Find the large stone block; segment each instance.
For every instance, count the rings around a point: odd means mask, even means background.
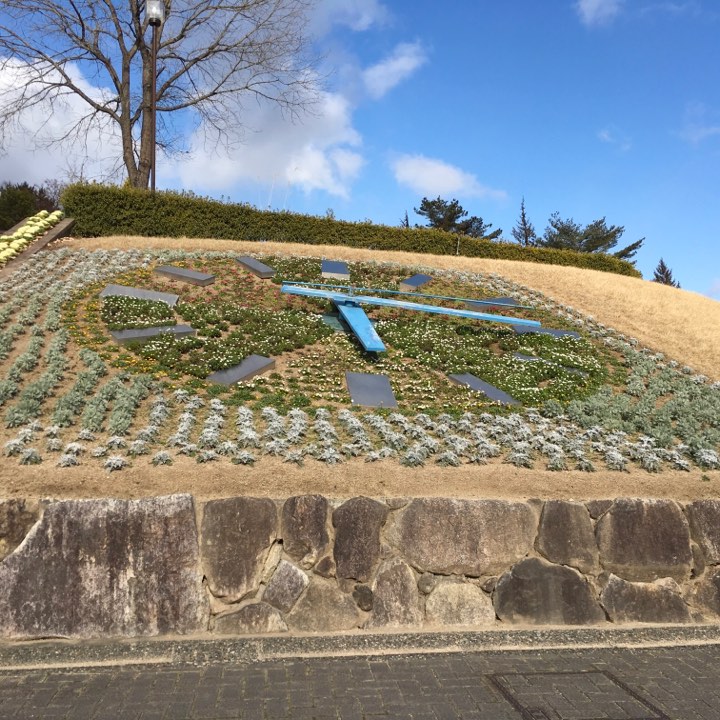
[[[494,609],[490,597],[475,585],[461,582],[443,581],[438,583],[428,597],[426,603],[426,622],[432,625],[449,626],[476,626],[493,624],[496,618]]]
[[[691,621],[690,610],[681,595],[681,587],[672,578],[665,578],[649,583],[635,583],[623,580],[612,573],[601,594],[601,602],[613,622],[686,623]]]
[[[39,517],[39,509],[36,503],[32,503],[22,499],[0,500],[0,561],[8,555],[20,544]]]
[[[281,560],[263,594],[263,601],[275,607],[284,612],[289,612],[309,583],[309,578],[304,572],[285,560]]]
[[[257,634],[286,632],[288,628],[280,612],[275,608],[263,602],[253,602],[244,606],[235,612],[217,617],[214,622],[214,632],[221,634]]]
[[[380,556],[380,532],[387,518],[388,509],[384,504],[365,497],[356,497],[344,503],[333,512],[332,521],[335,528],[334,558],[336,565],[336,574],[338,578],[351,578],[363,582],[369,580]]]
[[[501,620],[512,623],[575,625],[599,624],[605,621],[606,617],[597,600],[593,588],[579,572],[571,568],[552,564],[538,558],[528,558],[518,563],[499,579],[493,597],[495,611]]]
[[[277,534],[278,526],[277,508],[271,500],[263,498],[237,497],[228,499],[209,501],[204,504],[201,535],[201,553],[203,566],[211,593],[230,602],[238,601],[258,586],[269,551]]]
[[[328,502],[326,498],[320,495],[304,495],[288,498],[283,506],[281,522],[281,531],[285,552],[300,563],[303,568],[310,568],[324,555],[329,541],[327,526]]]
[[[326,580],[316,576],[312,580],[308,589],[292,610],[286,617],[287,622],[292,631],[329,632],[356,629],[361,617],[351,596],[342,592],[333,580]]]
[[[477,577],[484,574],[493,574],[502,571],[526,555],[532,547],[536,535],[537,517],[527,503],[496,500],[460,500],[440,498],[423,498],[414,500],[401,510],[386,533],[386,538],[410,564],[419,570],[448,575],[453,574]]]
[[[720,568],[715,568],[705,574],[701,580],[686,586],[686,598],[690,603],[709,615],[716,621],[720,614]]]
[[[693,538],[703,550],[705,563],[711,565],[720,565],[720,500],[700,500],[690,504],[685,508],[688,517]]]
[[[189,494],[129,501],[114,499],[64,501],[51,504],[20,547],[0,564],[0,635],[11,638],[122,636],[147,636],[205,631],[208,620],[208,603],[202,584],[193,501]]]
[[[648,500],[621,498],[614,501],[612,506],[598,521],[596,531],[601,563],[605,569],[627,580],[647,582],[663,577],[671,577],[680,583],[689,578],[693,562],[688,523],[679,505],[672,500]]]
[[[398,557],[382,562],[379,568],[373,584],[373,599],[372,614],[366,627],[402,627],[416,625],[422,623],[422,613],[419,606],[419,599],[416,579],[410,566]]]
[[[598,554],[592,522],[587,507],[580,502],[549,500],[544,503],[539,526],[536,548],[548,561],[558,564],[569,565],[587,574],[598,569]]]

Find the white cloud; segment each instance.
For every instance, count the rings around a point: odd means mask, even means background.
[[[608,127],[598,131],[597,136],[600,141],[607,144],[615,147],[621,151],[626,152],[630,150],[632,145],[630,138],[621,131],[613,127]]]
[[[241,121],[250,129],[234,138],[231,146],[208,152],[203,149],[203,137],[198,133],[191,138],[191,155],[186,158],[176,158],[159,163],[159,180],[167,184],[179,184],[184,187],[200,188],[209,192],[224,190],[238,183],[289,186],[297,187],[307,192],[321,190],[340,197],[347,197],[352,183],[361,171],[364,161],[357,149],[361,144],[361,137],[352,126],[350,105],[341,95],[324,93],[313,114],[294,122],[283,115],[277,107],[267,104],[249,106]]]
[[[158,153],[158,187],[178,186],[204,192],[227,191],[236,183],[260,184],[297,187],[305,191],[321,190],[340,197],[347,197],[352,183],[361,171],[364,161],[358,150],[362,139],[352,125],[352,109],[348,101],[338,94],[322,93],[314,112],[294,122],[273,105],[250,103],[239,120],[237,135],[231,138],[229,148],[216,147],[198,130],[188,138],[190,152],[168,158]],[[70,134],[67,141],[56,147],[44,147],[50,137],[68,132],[87,110],[85,104],[75,96],[68,94],[54,110],[47,104],[42,104],[23,114],[17,127],[6,139],[0,163],[0,181],[39,183],[49,178],[83,177],[90,180],[121,180],[125,177],[119,133],[112,124],[96,127],[87,132]],[[8,61],[0,71],[0,98],[22,86],[23,64]],[[76,73],[77,82],[88,95],[102,97],[108,91],[93,86]]]
[[[720,114],[709,112],[705,105],[701,103],[693,103],[686,108],[683,126],[679,133],[680,137],[687,142],[696,145],[712,137],[720,135]]]
[[[3,138],[0,168],[0,181],[39,183],[49,178],[82,177],[104,180],[117,177],[122,153],[119,134],[110,123],[96,123],[80,131],[75,129],[76,124],[87,114],[88,107],[77,95],[69,94],[56,100],[54,107],[47,102],[26,110]],[[0,103],[9,104],[14,94],[25,86],[29,78],[26,64],[7,58],[0,66]],[[111,91],[96,87],[84,79],[77,67],[70,66],[68,70],[76,84],[91,98],[100,99],[109,95]],[[49,145],[50,139],[67,136],[59,145]]]
[[[441,160],[430,158],[420,155],[402,155],[392,160],[391,165],[396,181],[401,185],[408,187],[419,195],[430,197],[469,196],[497,199],[503,199],[507,198],[505,191],[493,189],[481,184],[475,176]]]
[[[363,80],[366,90],[373,99],[378,99],[382,97],[399,83],[408,77],[427,61],[427,54],[419,42],[414,43],[402,43],[396,46],[392,54],[378,63],[366,69],[363,73]]]
[[[602,25],[607,24],[613,20],[619,13],[625,0],[577,0],[575,6],[582,22],[588,26]]]
[[[315,34],[321,36],[327,34],[336,25],[345,26],[356,32],[368,31],[373,26],[382,25],[388,22],[390,18],[390,13],[386,6],[378,0],[322,0],[316,4],[311,17],[311,27]]]

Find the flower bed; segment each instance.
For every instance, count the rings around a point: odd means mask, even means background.
[[[59,222],[64,216],[63,212],[59,210],[50,213],[46,210],[42,210],[34,216],[28,219],[23,225],[10,235],[0,235],[0,267],[3,266]]]
[[[470,372],[479,375],[525,403],[536,404],[551,400],[564,401],[589,395],[607,378],[610,355],[599,345],[580,338],[518,335],[502,325],[373,307],[367,311],[388,343],[388,352],[378,357],[365,353],[353,337],[335,333],[322,321],[321,313],[332,311],[331,303],[279,293],[282,280],[320,281],[318,261],[271,257],[264,259],[277,269],[275,282],[263,282],[244,272],[229,258],[200,259],[178,263],[216,275],[214,286],[193,289],[155,275],[145,269],[123,274],[122,283],[154,290],[180,292],[181,299],[174,312],[165,303],[125,298],[105,298],[98,307],[90,290],[80,341],[95,337],[90,346],[101,344],[117,355],[113,364],[181,381],[189,376],[204,380],[211,372],[235,365],[252,353],[284,359],[283,372],[236,388],[234,402],[254,400],[261,406],[270,404],[280,409],[317,404],[350,405],[343,378],[346,370],[388,374],[401,407],[431,412],[463,412],[492,403],[449,382],[446,374]],[[197,330],[197,337],[163,335],[124,352],[99,339],[103,334],[102,320],[112,330],[174,324],[180,319]],[[407,268],[356,264],[351,267],[354,286],[393,288],[411,270]],[[482,298],[488,293],[479,287],[449,276],[434,280],[433,294]],[[542,309],[535,312],[518,311],[522,315],[557,324],[559,318]],[[513,356],[522,352],[538,358],[530,363]]]
[[[350,336],[332,332],[318,317],[329,308],[320,302],[281,294],[278,283],[259,280],[242,271],[229,254],[213,253],[81,251],[58,250],[33,257],[0,286],[0,381],[5,455],[27,465],[45,461],[66,467],[91,463],[114,471],[136,463],[166,465],[180,452],[203,462],[254,463],[269,454],[297,464],[310,458],[332,464],[360,458],[369,462],[390,458],[410,467],[433,462],[445,466],[502,461],[522,467],[592,470],[599,466],[620,472],[636,465],[652,473],[663,469],[720,468],[720,386],[573,311],[498,277],[369,264],[353,266],[353,280],[362,286],[395,287],[398,280],[417,270],[433,273],[432,293],[459,296],[511,295],[537,308],[533,316],[545,325],[578,329],[584,336],[580,339],[515,334],[500,326],[381,309],[370,311],[390,351],[380,359],[365,355]],[[346,369],[389,374],[401,412],[369,412],[350,406],[342,377]],[[129,351],[114,344],[108,329],[135,323],[171,323],[179,318],[198,326],[202,333],[191,339],[164,338]],[[206,383],[205,370],[226,367],[248,352],[262,352],[278,359],[277,373],[229,388]],[[108,281],[180,293],[183,300],[173,312],[144,304],[100,299],[97,294]],[[447,372],[475,372],[524,402],[526,408],[512,412],[446,380]],[[172,263],[218,275],[217,284],[203,288],[182,286],[152,273],[156,265]],[[319,260],[264,257],[282,279],[319,280]],[[514,352],[540,359],[531,361],[514,358]]]

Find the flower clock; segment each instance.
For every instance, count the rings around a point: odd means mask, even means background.
[[[214,284],[203,287],[192,286],[154,273],[154,265],[125,273],[115,279],[118,284],[180,295],[180,301],[172,308],[163,302],[125,297],[97,298],[97,288],[86,304],[80,337],[102,346],[116,367],[151,374],[189,388],[210,387],[207,378],[216,371],[234,366],[253,353],[276,359],[276,372],[230,388],[213,388],[212,393],[233,395],[237,402],[257,401],[258,406],[274,405],[280,408],[317,405],[344,406],[351,404],[345,380],[345,371],[387,375],[400,405],[421,410],[464,411],[493,403],[486,397],[451,382],[447,375],[468,372],[498,387],[523,404],[536,406],[548,400],[564,401],[587,396],[608,377],[608,357],[599,344],[585,338],[519,335],[505,325],[383,307],[368,309],[369,318],[387,345],[385,353],[367,353],[337,315],[336,308],[326,299],[281,293],[282,282],[322,283],[319,260],[272,257],[262,259],[277,270],[273,280],[262,280],[241,268],[231,256],[196,255],[175,258],[173,265],[214,275]],[[492,293],[492,288],[466,282],[452,275],[435,274],[431,292],[416,295],[417,301],[464,308],[464,303],[435,300],[433,295],[481,299]],[[351,285],[395,290],[411,270],[403,267],[353,264]],[[197,334],[185,337],[169,333],[120,347],[108,337],[110,331],[178,325],[190,325]],[[514,309],[515,316],[559,326],[563,321],[541,308]]]

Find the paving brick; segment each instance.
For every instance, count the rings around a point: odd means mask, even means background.
[[[636,649],[608,649],[488,652],[393,657],[309,658],[187,668],[182,666],[104,667],[68,671],[54,670],[0,671],[0,718],[32,718],[86,720],[177,720],[326,719],[411,718],[415,720],[471,719],[476,720],[518,720],[533,707],[554,718],[603,717],[612,720],[641,717],[680,720],[718,720],[720,716],[720,646]],[[492,679],[504,678],[504,693]]]

